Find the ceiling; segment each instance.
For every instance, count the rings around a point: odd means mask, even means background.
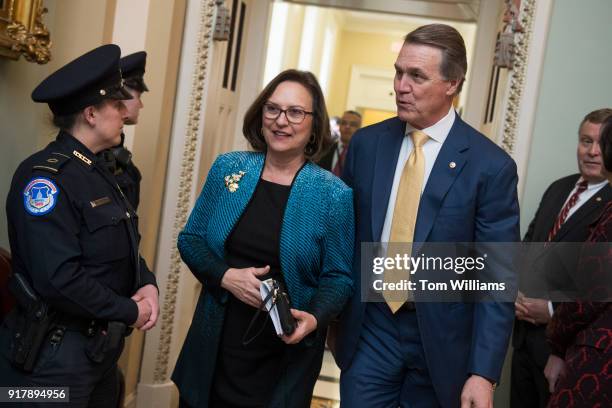
[[[287,2],[338,8],[356,11],[381,12],[397,16],[410,16],[419,18],[441,20],[450,20],[460,22],[476,22],[478,17],[478,12],[481,0],[283,0]]]

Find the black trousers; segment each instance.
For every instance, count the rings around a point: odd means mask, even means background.
[[[543,408],[547,405],[550,395],[548,388],[548,382],[545,377],[543,372],[543,368],[536,363],[531,355],[526,348],[522,347],[514,350],[512,359],[511,378],[510,408]]]
[[[101,363],[94,363],[87,356],[85,352],[87,344],[91,339],[76,331],[66,331],[61,342],[57,344],[46,341],[39,355],[33,372],[28,374],[22,373],[11,366],[8,359],[10,352],[11,343],[10,339],[11,331],[4,326],[0,330],[0,374],[3,386],[56,387],[69,387],[69,403],[19,403],[14,406],[19,408],[30,407],[49,407],[58,408],[62,407],[79,408],[115,408],[118,404],[120,391],[117,361],[120,356],[123,346],[123,341],[117,349],[108,351]]]

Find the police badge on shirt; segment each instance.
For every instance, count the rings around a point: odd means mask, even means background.
[[[41,216],[50,212],[56,205],[59,194],[59,190],[53,181],[43,177],[38,177],[31,180],[27,185],[23,192],[24,206],[26,211],[30,214],[36,216]]]

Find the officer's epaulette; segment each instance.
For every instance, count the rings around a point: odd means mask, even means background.
[[[53,152],[42,162],[33,166],[33,169],[47,171],[56,174],[60,172],[61,167],[70,160],[70,156],[57,152]]]

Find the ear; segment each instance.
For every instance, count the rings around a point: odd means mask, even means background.
[[[464,79],[452,79],[447,82],[448,83],[448,87],[446,93],[446,95],[451,96],[455,95],[462,80]]]
[[[88,106],[82,111],[85,122],[91,126],[94,126],[96,122],[96,110],[94,106]]]

